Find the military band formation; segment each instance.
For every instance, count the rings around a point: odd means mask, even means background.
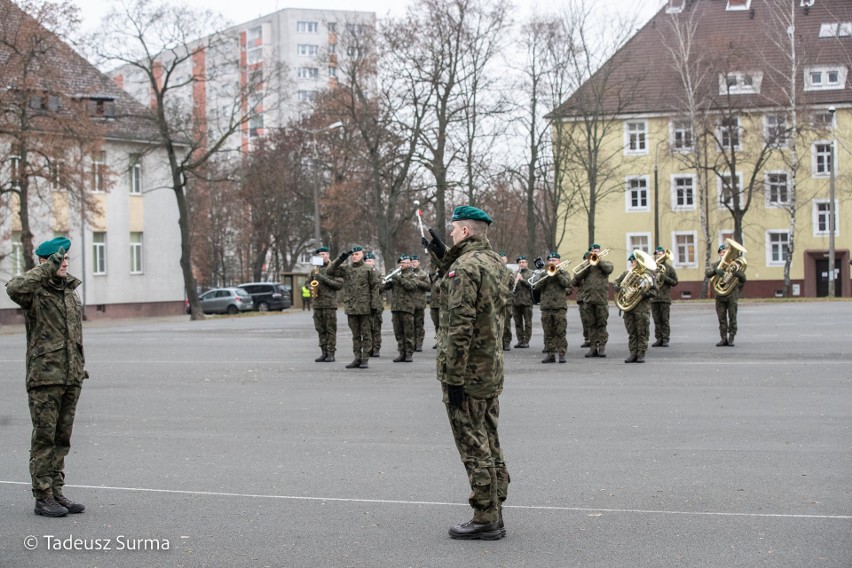
[[[356,245],[332,260],[328,247],[318,247],[309,286],[320,352],[317,363],[335,363],[337,352],[337,303],[343,304],[352,336],[353,358],[346,369],[367,369],[372,358],[381,357],[384,293],[391,292],[391,316],[397,351],[393,363],[410,363],[424,349],[426,296],[435,330],[436,371],[451,430],[470,484],[471,520],[451,527],[448,534],[455,539],[498,540],[506,535],[503,508],[511,479],[498,437],[499,399],[504,383],[504,352],[512,350],[511,320],[515,320],[515,349],[530,348],[534,298],[538,295],[544,339],[542,364],[566,363],[568,298],[573,293],[579,309],[586,359],[607,358],[610,279],[614,269],[607,250],[593,243],[574,269],[554,251],[534,261],[534,271],[525,256],[517,256],[517,270],[510,270],[506,253],[494,251],[486,233],[493,221],[483,210],[463,205],[453,210],[450,247],[430,227],[428,239],[421,224],[421,243],[431,259],[432,273],[424,271],[417,255],[400,254],[396,268],[385,276],[378,271],[373,254]],[[57,238],[38,246],[39,266],[9,281],[6,291],[24,312],[27,334],[27,388],[33,428],[30,456],[30,469],[36,515],[60,517],[85,511],[85,507],[64,497],[64,460],[68,453],[77,401],[85,378],[80,302],[76,289],[81,282],[67,273],[70,239]],[[650,321],[654,320],[656,347],[669,347],[671,290],[679,282],[669,252],[658,246],[653,256],[638,249],[628,257],[628,269],[614,280],[615,300],[629,337],[627,363],[644,363],[649,341]],[[705,270],[715,293],[720,336],[719,347],[733,346],[737,330],[737,302],[746,277],[745,248],[730,239],[718,249],[719,260]]]

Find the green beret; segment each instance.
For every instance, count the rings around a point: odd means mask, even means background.
[[[561,259],[561,257],[559,253],[555,251],[552,251],[548,253],[548,258],[552,258]]]
[[[502,257],[506,257],[508,256],[506,252],[507,251],[500,251],[499,250],[498,255]]]
[[[474,207],[465,205],[456,207],[452,216],[452,221],[469,220],[481,221],[490,225],[494,221],[483,211]]]
[[[417,255],[410,255],[409,258],[411,260],[419,260],[419,256]]]
[[[527,260],[527,257],[522,255],[517,257],[516,262],[518,262],[522,260]]]
[[[363,247],[356,245],[351,248],[352,252],[356,252],[363,251]]]
[[[717,252],[721,252],[725,250],[726,250],[727,246],[724,244],[723,244],[718,247]]]
[[[371,252],[367,252],[364,256],[365,259],[375,259],[375,257],[373,253]]]
[[[66,252],[70,249],[71,243],[70,239],[63,237],[57,237],[53,239],[42,243],[36,248],[35,254],[39,257],[46,258],[58,252],[60,248],[64,248]]]
[[[636,255],[632,254],[628,257],[628,261],[636,261],[635,256]]]
[[[600,249],[601,247],[599,244],[595,243],[590,246],[589,250],[596,249],[594,248]]]
[[[329,248],[325,246],[321,246],[315,250],[314,253],[314,254],[318,254],[324,252],[329,252]]]
[[[410,260],[410,257],[406,254],[401,254],[398,259],[398,263],[406,260]]]

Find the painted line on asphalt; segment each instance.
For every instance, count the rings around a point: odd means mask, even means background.
[[[65,485],[71,488],[152,493],[207,496],[216,497],[234,497],[254,499],[278,499],[283,500],[381,504],[447,506],[458,506],[469,507],[467,503],[434,502],[428,501],[370,499],[275,495],[225,492],[193,491],[126,487],[79,485]],[[729,517],[776,518],[833,520],[852,520],[852,515],[827,515],[764,513],[744,513],[632,509],[521,505],[506,505],[505,508],[509,509],[598,513],[606,513],[702,516]],[[31,482],[4,481],[0,479],[0,484],[30,486]]]
[[[794,360],[770,360],[748,361],[716,360],[709,361],[693,360],[669,360],[652,358],[649,362],[651,367],[655,364],[692,366],[694,365],[733,366],[744,366],[753,365],[764,366],[768,364],[777,365],[811,365],[818,362],[819,365],[849,365],[850,360],[822,360],[816,361],[812,359]],[[218,364],[248,364],[253,366],[262,365],[283,365],[292,366],[295,361],[269,360],[223,360],[219,361],[210,359],[200,360],[89,360],[86,364],[130,364],[134,365],[149,364],[183,364],[196,365],[213,363]],[[0,364],[7,363],[25,364],[24,359],[8,360],[0,359]],[[421,359],[421,361],[432,361],[432,359]]]

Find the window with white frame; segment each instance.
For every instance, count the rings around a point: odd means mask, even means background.
[[[49,162],[49,172],[51,187],[52,190],[57,191],[65,191],[64,180],[65,182],[66,168],[66,164],[61,160],[53,160]]]
[[[828,141],[816,141],[812,147],[812,175],[815,177],[826,177],[830,176],[832,165],[832,142]]]
[[[312,102],[315,97],[317,92],[313,90],[298,90],[297,95],[298,101],[304,103]]]
[[[830,201],[826,199],[816,199],[813,203],[813,223],[815,236],[829,236],[830,230],[831,210]],[[837,212],[839,205],[835,199],[834,208],[834,235],[839,236],[839,228],[837,222]]]
[[[718,202],[719,207],[722,208],[727,206],[733,208],[732,196],[737,196],[739,207],[742,207],[743,180],[742,173],[737,172],[735,179],[729,174],[717,176]]]
[[[106,152],[101,151],[95,153],[92,158],[93,162],[92,167],[92,179],[93,183],[92,188],[93,192],[106,192],[106,178],[107,174],[106,157]]]
[[[10,155],[8,159],[9,167],[9,178],[13,189],[20,189],[21,159],[17,149],[13,147]]]
[[[316,21],[297,21],[297,32],[302,33],[317,33],[319,28],[319,23]]]
[[[771,230],[766,232],[766,262],[768,266],[776,266],[783,265],[789,248],[789,231],[785,230],[781,230],[775,231]]]
[[[832,22],[828,23],[823,23],[820,25],[819,38],[825,38],[848,37],[852,34],[852,22]]]
[[[92,253],[93,251],[92,268],[93,274],[98,275],[106,274],[106,232],[92,232]]]
[[[787,126],[786,117],[782,114],[767,114],[765,117],[765,136],[767,143],[775,147],[786,147],[787,143]]]
[[[772,207],[785,206],[790,204],[789,180],[789,176],[787,172],[766,172],[765,177],[766,207]]]
[[[685,175],[681,174],[672,175],[672,183],[671,187],[672,195],[672,206],[673,210],[692,210],[696,208],[695,189],[695,176],[690,174]]]
[[[130,274],[141,274],[143,271],[143,232],[130,232]]]
[[[299,56],[314,56],[318,55],[319,51],[319,46],[315,44],[297,44],[297,52]]]
[[[734,240],[734,230],[723,229],[719,231],[719,238],[717,246],[721,246],[726,244],[726,240],[729,239]],[[745,246],[745,242],[740,242],[741,245]]]
[[[329,33],[336,33],[337,28],[336,26],[336,22],[327,22],[326,25],[327,29]]]
[[[627,178],[626,183],[626,211],[649,211],[648,180],[647,176],[641,176],[639,177]]]
[[[834,114],[826,110],[827,111],[815,111],[811,117],[811,125],[817,130],[827,131],[833,129],[835,126]]]
[[[690,151],[693,147],[693,134],[691,124],[688,120],[671,121],[671,146],[676,151]]]
[[[629,154],[643,154],[647,152],[646,137],[647,139],[647,123],[644,121],[625,121],[625,152]]]
[[[142,195],[142,156],[139,154],[130,154],[129,159],[129,193],[133,195]]]
[[[11,271],[12,275],[17,275],[23,273],[25,268],[23,247],[23,243],[21,241],[21,231],[12,231]]]
[[[333,78],[338,76],[337,75],[337,67],[333,66],[329,66],[328,69],[328,76]]]
[[[651,254],[652,250],[651,243],[651,233],[647,232],[642,233],[626,233],[626,249],[628,253],[632,253],[636,249],[641,250],[647,253]]]
[[[255,26],[255,27],[248,29],[246,33],[246,50],[247,64],[252,65],[263,62],[263,49],[262,26]]]
[[[763,73],[756,70],[756,72],[731,72],[719,75],[719,94],[723,96],[725,95],[750,94],[760,93],[762,83]]]
[[[264,117],[263,113],[257,113],[252,115],[249,119],[249,138],[255,138],[261,136],[263,132],[264,126]]]
[[[838,65],[836,66],[819,66],[805,67],[804,74],[804,91],[825,90],[840,90],[845,88],[847,73],[847,66]]]
[[[722,119],[719,126],[719,137],[721,145],[724,150],[728,150],[733,146],[734,149],[739,149],[740,141],[740,128],[739,117],[734,116]]]
[[[298,78],[309,79],[318,79],[319,75],[319,69],[315,67],[300,67],[297,71]]]
[[[693,267],[697,266],[697,232],[692,231],[688,232],[675,232],[673,236],[674,250],[672,251],[674,256],[674,261],[676,265],[681,266]]]
[[[748,10],[750,7],[751,0],[728,0],[726,8],[727,11],[741,11]]]

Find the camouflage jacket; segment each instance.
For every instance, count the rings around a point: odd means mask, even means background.
[[[343,301],[346,315],[371,315],[374,288],[381,285],[380,274],[362,261],[344,266],[339,258],[332,262],[327,273],[330,277],[343,277]]]
[[[371,310],[375,312],[384,310],[385,298],[385,289],[382,283],[385,276],[378,270],[380,269],[374,267],[372,270],[376,275],[378,279],[378,284],[373,289],[371,301]]]
[[[413,272],[417,289],[414,295],[415,305],[416,309],[425,309],[427,302],[426,293],[429,292],[431,287],[428,274],[425,270],[419,268]]]
[[[728,302],[732,301],[734,302],[738,301],[747,278],[744,272],[736,271],[733,275],[739,279],[739,283],[728,296],[720,296],[716,295],[716,302]],[[721,261],[717,261],[710,267],[705,270],[705,274],[709,279],[716,275],[716,271]]]
[[[585,303],[585,289],[583,285],[583,281],[576,276],[572,280],[572,285],[576,290],[575,298],[578,305]]]
[[[337,291],[342,289],[343,285],[343,279],[339,277],[328,276],[329,265],[321,267],[316,277],[319,284],[317,288],[317,295],[313,302],[313,309],[337,309]]]
[[[633,309],[629,311],[639,314],[646,314],[650,312],[650,305],[657,292],[655,285],[649,288],[640,294],[642,294],[642,298]],[[620,290],[623,281],[630,271],[625,271],[614,281],[613,285],[616,291]]]
[[[431,289],[429,302],[430,308],[439,309],[441,300],[441,283],[442,277],[441,273],[437,271],[429,274],[429,277],[431,281]]]
[[[534,288],[541,291],[540,298],[540,309],[548,309],[552,310],[561,309],[567,309],[567,295],[571,293],[572,289],[570,277],[565,270],[557,270],[555,275],[540,279],[535,283]]]
[[[486,236],[472,236],[455,245],[447,251],[444,261],[445,273],[441,282],[440,322],[437,341],[437,379],[446,384],[464,386],[466,394],[475,398],[493,398],[502,392],[504,377],[504,362],[501,342],[504,324],[506,302],[509,291],[506,287],[505,276],[506,270],[500,257],[492,249]]]
[[[601,259],[597,265],[591,266],[576,276],[575,282],[578,286],[582,283],[584,297],[583,298],[584,303],[594,305],[604,305],[608,304],[609,298],[609,276],[613,271],[613,263]]]
[[[665,272],[658,272],[656,279],[658,284],[656,297],[651,301],[654,303],[662,303],[671,304],[672,299],[671,294],[671,288],[678,284],[678,279],[676,271],[670,262],[665,262]]]
[[[24,312],[27,339],[26,390],[49,385],[80,385],[88,375],[86,371],[82,335],[82,304],[75,290],[82,282],[69,275],[63,280],[54,279],[57,267],[49,261],[11,279],[6,285],[8,295]]]
[[[533,304],[532,288],[528,280],[532,274],[532,271],[528,268],[520,270],[521,279],[516,284],[513,277],[512,286],[514,287],[513,300],[513,306],[532,306]]]
[[[417,296],[423,293],[419,290],[418,281],[419,277],[415,271],[409,268],[403,270],[395,275],[385,284],[385,288],[392,290],[391,311],[409,313],[413,314],[417,306]]]

